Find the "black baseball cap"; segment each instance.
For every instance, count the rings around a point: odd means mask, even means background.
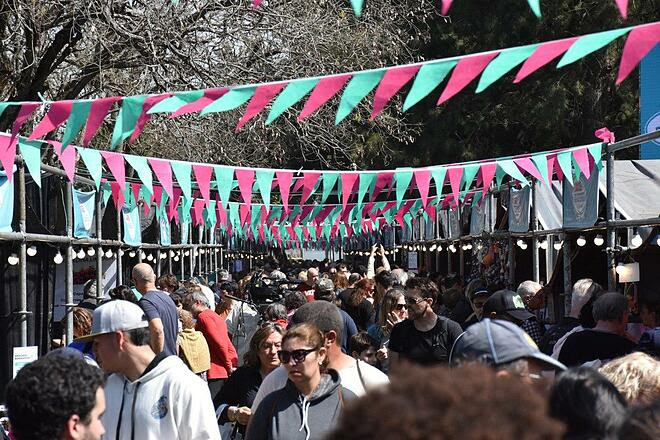
[[[493,312],[499,315],[507,315],[519,321],[524,321],[535,316],[527,310],[521,296],[510,290],[499,290],[492,295],[484,304],[483,309],[483,316],[488,317]]]
[[[463,361],[478,361],[497,366],[525,358],[532,358],[540,361],[551,369],[558,370],[563,370],[567,369],[562,363],[541,352],[530,336],[514,323],[503,320],[493,320],[486,318],[471,326],[457,338],[450,355],[450,364],[457,364]]]

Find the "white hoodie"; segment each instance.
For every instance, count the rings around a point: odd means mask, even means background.
[[[217,440],[221,439],[209,390],[205,382],[190,371],[177,356],[167,356],[150,371],[132,383],[121,374],[113,374],[108,378],[105,386],[106,410],[102,419],[106,432],[104,438],[110,440]]]

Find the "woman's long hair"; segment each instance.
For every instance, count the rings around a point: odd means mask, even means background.
[[[386,292],[386,294],[384,295],[378,315],[378,323],[381,329],[386,328],[389,314],[393,311],[399,300],[404,294],[403,288],[393,288]]]
[[[350,306],[357,307],[363,301],[367,298],[370,297],[374,287],[374,281],[366,278],[359,281],[355,286],[348,300],[348,305]]]
[[[257,369],[261,368],[259,357],[259,352],[261,344],[273,333],[278,333],[283,336],[284,334],[284,330],[280,325],[273,323],[266,323],[258,330],[254,334],[250,341],[249,349],[244,356],[244,365],[250,367]]]

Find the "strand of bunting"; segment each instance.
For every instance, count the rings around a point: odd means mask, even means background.
[[[526,186],[535,180],[550,185],[553,180],[566,181],[571,184],[581,176],[589,179],[595,166],[601,167],[602,143],[482,161],[418,168],[357,172],[304,170],[300,171],[234,167],[152,158],[74,146],[65,149],[59,141],[37,141],[19,137],[17,144],[28,171],[37,185],[41,185],[40,163],[43,148],[52,148],[69,180],[73,181],[79,163],[86,168],[106,204],[111,197],[117,209],[135,209],[141,199],[146,213],[155,205],[157,218],[182,223],[201,224],[264,243],[285,243],[283,236],[293,237],[291,231],[308,240],[350,239],[354,235],[373,233],[385,225],[412,226],[419,212],[426,220],[435,221],[437,210],[480,204],[490,187],[499,188],[505,179],[518,186]],[[0,151],[12,147],[12,134],[0,134]],[[133,169],[137,178],[132,182],[126,179],[126,165]],[[11,162],[3,162],[6,171],[13,166],[14,149]]]
[[[62,132],[61,140],[64,149],[82,132],[82,144],[87,147],[115,105],[119,107],[112,136],[113,150],[124,141],[134,142],[154,115],[166,114],[173,118],[196,113],[204,115],[233,110],[247,104],[236,126],[236,132],[271,104],[265,124],[271,124],[286,111],[308,97],[297,118],[301,121],[313,114],[333,97],[342,92],[334,123],[339,124],[374,90],[371,117],[372,121],[384,110],[391,99],[408,84],[412,82],[403,104],[404,112],[429,95],[447,79],[445,86],[437,101],[438,106],[445,103],[480,76],[475,93],[480,93],[517,67],[514,83],[518,83],[560,56],[557,68],[566,66],[627,35],[621,58],[616,83],[620,84],[634,69],[640,61],[660,40],[660,22],[524,46],[401,66],[327,76],[249,85],[147,95],[109,97],[87,100],[28,102],[0,102],[0,114],[9,106],[21,106],[12,128],[12,136],[16,138],[24,124],[35,114],[44,115],[29,136],[30,140],[38,139],[58,129]]]

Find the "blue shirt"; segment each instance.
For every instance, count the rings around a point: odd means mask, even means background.
[[[138,303],[145,313],[149,321],[157,318],[161,319],[163,325],[165,342],[163,351],[168,355],[176,355],[178,328],[178,317],[176,305],[168,295],[161,291],[156,290],[145,293]]]

